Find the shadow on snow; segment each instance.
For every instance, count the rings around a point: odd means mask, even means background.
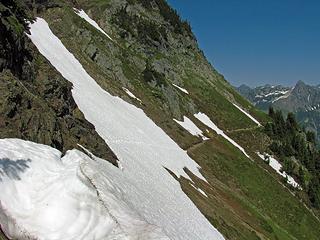
[[[32,161],[29,159],[25,160],[21,159],[15,160],[11,160],[8,158],[4,158],[0,159],[0,181],[2,181],[5,176],[6,176],[11,179],[16,180],[21,180],[20,174],[24,172],[29,168],[29,163]]]

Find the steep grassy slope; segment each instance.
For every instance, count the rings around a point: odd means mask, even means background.
[[[234,91],[221,75],[210,66],[197,46],[194,36],[188,32],[176,33],[171,23],[160,14],[157,5],[148,10],[136,1],[131,1],[126,7],[126,1],[108,1],[79,1],[75,7],[82,8],[112,37],[113,42],[76,15],[70,6],[50,9],[41,14],[49,23],[53,31],[79,60],[102,87],[113,94],[118,95],[141,108],[199,163],[211,186],[195,178],[196,185],[204,190],[210,197],[206,198],[193,188],[187,180],[180,179],[183,188],[209,220],[229,239],[316,239],[320,232],[319,222],[313,216],[282,184],[280,178],[258,159],[254,157],[256,151],[265,149],[268,139],[258,130],[253,122],[231,104],[235,103],[246,109],[262,122],[267,121],[267,117],[255,109]],[[205,143],[188,133],[174,122],[173,118],[181,119],[183,115],[188,115],[204,132],[206,127],[193,118],[193,114],[200,111],[205,112],[214,122],[247,149],[255,162],[250,161],[231,145],[210,131],[207,135],[214,138]],[[165,26],[166,36],[154,37],[146,30],[139,30],[141,22],[149,26]],[[126,87],[142,100],[142,104],[128,97],[121,87]],[[190,91],[188,95],[175,88],[172,82]],[[127,29],[122,14],[131,20],[131,29]],[[141,33],[145,37],[149,42],[142,38]]]
[[[116,24],[111,24],[115,19],[121,18],[118,13],[121,4],[109,1],[109,5],[105,3],[108,7],[100,19],[98,18],[101,8],[94,8],[88,11],[101,26],[107,25],[105,31],[113,37],[113,42],[106,38],[87,23],[74,14],[71,9],[51,9],[47,14],[47,19],[56,18],[51,27],[60,38],[78,57],[82,59],[87,66],[100,75],[103,80],[97,80],[110,91],[117,93],[122,86],[126,86],[139,96],[147,97],[143,103],[147,104],[145,108],[147,112],[154,107],[162,109],[166,120],[173,117],[178,118],[186,114],[192,114],[202,109],[210,109],[211,114],[218,125],[227,129],[235,129],[254,125],[251,120],[241,114],[228,100],[234,101],[248,109],[252,106],[237,94],[224,79],[221,75],[212,69],[197,46],[195,39],[170,31],[170,24],[163,20],[157,9],[150,12],[136,4],[126,8],[126,17],[147,15],[138,20],[132,20],[132,29],[136,29],[134,21],[138,21],[142,24],[154,24],[167,26],[167,41],[162,39],[155,43],[146,43],[140,39],[140,33],[136,33],[137,36],[131,35]],[[172,86],[171,82],[191,90],[191,96],[187,96]],[[150,67],[153,72],[153,76],[146,80],[145,73]],[[124,30],[129,36],[124,39],[120,37]],[[151,100],[152,104],[147,105]],[[94,5],[91,1],[89,5]],[[70,30],[69,26],[74,26]],[[96,63],[93,68],[92,63]],[[108,80],[108,84],[103,83]],[[157,80],[153,79],[156,75]]]
[[[302,206],[298,199],[293,196],[286,188],[279,183],[279,177],[271,172],[264,171],[264,168],[256,162],[250,162],[232,148],[219,139],[215,138],[205,144],[189,152],[190,155],[199,162],[203,169],[204,174],[211,184],[211,186],[204,183],[198,183],[208,195],[209,199],[199,197],[200,194],[191,194],[194,198],[196,203],[203,207],[202,211],[228,239],[260,239],[257,237],[271,239],[317,239],[319,232],[319,221],[315,219],[307,209]]]
[[[102,88],[143,109],[147,115],[184,149],[188,151],[189,155],[202,167],[202,172],[210,184],[204,182],[193,176],[194,185],[200,188],[207,194],[208,198],[195,189],[187,179],[179,178],[181,186],[207,218],[228,239],[317,239],[320,234],[320,223],[281,182],[280,178],[255,155],[255,151],[264,151],[269,139],[262,133],[255,123],[237,109],[232,102],[247,110],[262,123],[268,121],[267,116],[257,110],[248,102],[235,92],[225,79],[209,64],[199,49],[195,38],[186,24],[181,22],[163,1],[121,0],[92,0],[60,1],[58,5],[39,11],[38,15],[45,18],[53,31],[76,57]],[[107,149],[99,137],[74,106],[66,117],[58,117],[49,105],[45,111],[33,110],[43,116],[47,112],[53,112],[50,118],[64,122],[67,118],[76,129],[83,125],[77,121],[78,113],[82,123],[89,125],[83,128],[89,132],[75,132],[67,128],[64,134],[72,139],[71,144],[66,141],[62,141],[62,148],[73,148],[79,138],[88,143],[90,150],[97,156]],[[240,151],[212,130],[206,131],[207,127],[194,118],[193,114],[200,111],[206,113],[218,126],[245,148],[252,158],[248,159]],[[65,85],[69,94],[71,86],[38,55],[38,62],[35,66],[42,66],[38,72],[38,80],[35,85],[42,89],[46,86],[40,79],[48,79],[47,84],[52,85],[50,72],[60,84],[49,87],[55,89]],[[176,123],[172,118],[181,119],[186,114],[211,139],[205,142],[187,132]],[[84,9],[114,40],[111,40],[78,16],[74,11],[73,7]],[[31,83],[26,87],[38,96],[40,106],[47,106],[42,100],[47,98],[53,103],[60,97],[38,93]],[[3,128],[8,134],[0,137],[14,137],[19,133],[12,133],[17,125],[11,123]],[[122,88],[129,88],[143,103],[129,97]],[[15,80],[13,76],[9,78],[0,77],[7,84],[13,84]],[[184,93],[172,85],[173,83],[187,89],[189,94]],[[21,111],[28,112],[27,107],[20,107]],[[16,136],[33,140],[31,136]],[[63,100],[69,108],[72,103]],[[26,131],[30,131],[31,125],[26,125]],[[16,119],[17,123],[23,123],[23,119]],[[89,146],[97,142],[98,147]],[[47,132],[46,128],[39,133]],[[56,104],[61,107],[61,101]],[[95,138],[90,140],[89,135]]]

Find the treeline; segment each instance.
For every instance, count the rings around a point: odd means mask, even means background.
[[[272,142],[269,147],[272,152],[282,160],[283,166],[283,170],[296,178],[307,193],[310,201],[315,208],[320,208],[320,152],[317,148],[316,143],[316,137],[314,132],[308,131],[299,125],[293,113],[289,113],[285,119],[283,113],[279,110],[275,111],[272,107],[269,110],[269,115],[272,120],[272,122],[267,123],[264,128],[265,133],[271,138]]]
[[[192,37],[193,36],[190,24],[186,21],[181,19],[181,18],[175,9],[173,9],[167,4],[166,0],[154,0],[158,7],[159,7],[160,13],[166,21],[168,21],[173,27],[175,32],[179,34],[183,34],[186,33],[190,36]],[[147,0],[143,0],[145,1]]]
[[[1,0],[0,7],[1,14],[1,18],[5,17],[14,16],[17,20],[18,23],[24,26],[25,30],[27,27],[27,21],[32,19],[29,11],[28,12],[27,7],[25,4],[23,0]]]
[[[167,32],[165,27],[157,25],[157,24],[143,17],[134,15],[127,10],[128,6],[124,6],[117,11],[112,17],[111,22],[117,24],[121,29],[125,30],[119,35],[123,38],[128,38],[130,35],[136,38],[141,42],[147,45],[152,46],[156,46],[160,44],[165,44],[167,41]]]
[[[192,31],[190,25],[187,21],[182,20],[177,11],[173,9],[169,6],[165,0],[127,0],[128,4],[124,6],[117,11],[112,18],[112,21],[125,30],[122,36],[123,38],[127,37],[128,33],[149,45],[155,42],[167,42],[167,30],[165,26],[160,26],[154,22],[143,17],[135,15],[129,12],[128,7],[129,5],[140,4],[145,8],[150,11],[159,9],[158,10],[163,18],[167,22],[171,25],[174,32],[178,34],[187,35],[193,38]]]
[[[186,33],[192,37],[194,37],[193,36],[190,24],[186,21],[181,19],[180,15],[177,12],[177,11],[169,6],[166,0],[128,0],[128,2],[132,4],[135,3],[139,3],[147,9],[150,10],[155,7],[158,7],[161,15],[162,15],[164,19],[170,23],[173,27],[175,32],[181,34],[182,34]]]
[[[0,3],[0,66],[0,73],[4,69],[8,69],[16,76],[23,79],[28,76],[24,76],[23,73],[24,67],[28,67],[28,61],[31,61],[32,59],[30,52],[26,49],[25,44],[27,40],[25,33],[25,31],[28,31],[28,26],[27,21],[31,21],[32,19],[31,13],[28,11],[27,7],[22,0],[2,0]]]

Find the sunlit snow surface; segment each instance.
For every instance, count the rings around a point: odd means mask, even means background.
[[[85,11],[76,9],[74,7],[74,10],[78,16],[79,16],[85,20],[91,25],[97,29],[99,31],[109,38],[111,41],[112,39],[98,24],[92,19],[87,15]]]
[[[270,167],[274,169],[278,174],[287,179],[288,184],[292,185],[293,187],[301,189],[300,185],[294,180],[295,179],[286,173],[287,172],[281,171],[282,167],[281,163],[280,163],[273,157],[265,153],[266,154],[257,153],[261,159],[262,159],[265,161],[269,161],[269,163]]]
[[[195,117],[204,124],[213,130],[219,135],[220,135],[230,142],[233,145],[241,151],[246,157],[250,158],[250,157],[241,146],[228,136],[212,122],[210,118],[205,114],[200,112],[201,113],[194,114]]]
[[[160,229],[146,222],[110,191],[104,197],[108,202],[102,202],[94,186],[91,174],[86,174],[89,165],[93,165],[93,160],[80,151],[74,150],[68,151],[63,158],[59,151],[48,146],[15,139],[0,139],[0,199],[1,203],[0,210],[0,216],[1,228],[7,236],[14,239],[73,240],[98,240],[141,239],[145,240],[152,239],[168,239]],[[112,186],[106,186],[116,192],[118,190]],[[96,161],[104,161],[97,158]]]
[[[242,108],[235,104],[233,104],[233,105],[248,117],[259,126],[261,126],[260,122],[257,120],[251,115],[242,109]]]
[[[180,121],[175,119],[173,120],[185,129],[191,134],[195,136],[199,136],[200,137],[204,140],[207,140],[208,138],[204,136],[202,130],[197,127],[188,117],[184,116],[183,119],[183,121]]]
[[[180,184],[166,171],[165,167],[173,171],[176,175],[188,177],[182,168],[186,167],[200,178],[204,179],[198,170],[199,166],[171,139],[166,135],[164,131],[148,118],[143,111],[117,97],[112,96],[101,88],[87,73],[73,55],[68,51],[57,37],[50,30],[45,20],[38,18],[36,22],[30,25],[31,39],[38,49],[65,78],[74,84],[72,93],[77,105],[84,114],[86,119],[94,125],[98,133],[112,149],[119,159],[123,168],[119,169],[106,162],[97,161],[84,167],[86,172],[98,190],[103,201],[108,203],[110,192],[142,217],[145,221],[161,228],[170,239],[192,240],[217,239],[224,239],[220,233],[211,225],[181,189]]]

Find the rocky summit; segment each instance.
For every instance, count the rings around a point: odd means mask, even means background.
[[[320,90],[319,86],[311,86],[307,84],[302,81],[298,81],[296,85],[292,87],[285,87],[280,85],[276,86],[267,85],[253,88],[243,85],[237,88],[238,92],[247,99],[258,108],[264,111],[268,111],[270,106],[282,110],[285,114],[289,112],[295,113],[299,122],[308,129],[316,132],[318,141],[320,140],[320,94]]]

